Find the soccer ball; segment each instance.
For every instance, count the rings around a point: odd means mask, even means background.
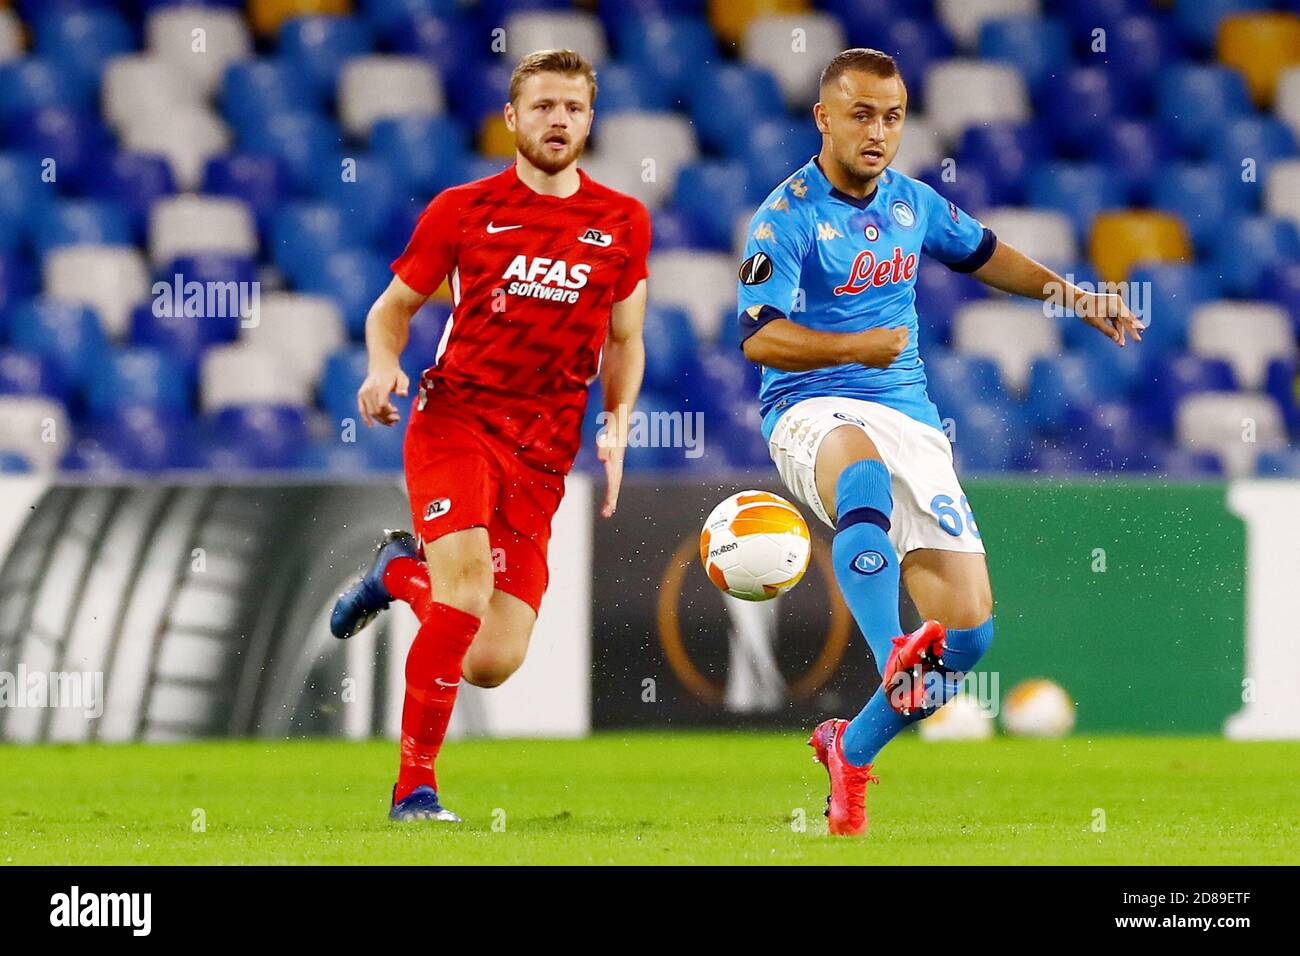
[[[923,740],[940,741],[965,740],[981,740],[990,738],[994,731],[994,721],[991,713],[970,694],[960,693],[918,725],[920,734]]]
[[[1056,738],[1067,736],[1073,729],[1075,724],[1075,705],[1064,689],[1048,679],[1036,678],[1021,682],[1007,694],[1002,705],[1001,719],[1004,731],[1013,736]]]
[[[808,527],[798,509],[780,496],[765,491],[751,490],[734,495],[720,503],[707,518],[700,535],[700,557],[709,578],[721,590],[737,598],[752,601],[768,600],[797,583],[807,569],[811,553],[811,541]]]

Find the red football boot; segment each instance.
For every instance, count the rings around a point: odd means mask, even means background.
[[[895,637],[882,676],[882,685],[892,708],[902,716],[909,716],[915,711],[923,711],[927,706],[924,674],[942,667],[946,636],[946,627],[938,621],[928,620],[912,634]]]
[[[843,719],[831,719],[818,724],[809,740],[815,752],[815,760],[826,767],[830,780],[830,792],[825,813],[830,835],[859,836],[866,834],[868,822],[865,804],[866,787],[868,783],[879,783],[878,778],[870,773],[871,765],[856,767],[847,762],[842,751],[841,738],[848,721]]]

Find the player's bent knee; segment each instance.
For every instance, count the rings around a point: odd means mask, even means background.
[[[494,575],[490,558],[474,558],[462,562],[452,567],[441,567],[436,574],[431,573],[431,597],[436,601],[447,604],[473,616],[481,618],[487,614],[494,587]]]
[[[522,654],[509,650],[495,650],[477,651],[472,649],[463,664],[462,673],[465,680],[475,686],[482,688],[492,688],[502,685],[521,665],[524,658]]]

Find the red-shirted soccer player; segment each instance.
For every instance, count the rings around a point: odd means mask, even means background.
[[[588,385],[600,373],[607,412],[634,405],[644,370],[643,323],[651,220],[639,201],[594,182],[576,167],[591,128],[596,85],[591,65],[572,51],[543,51],[525,57],[513,72],[504,118],[516,138],[516,162],[504,172],[439,193],[423,212],[405,252],[393,263],[394,279],[369,312],[365,327],[370,369],[357,397],[363,420],[392,427],[400,418],[391,395],[407,396],[409,383],[398,364],[411,317],[447,277],[456,303],[436,356],[422,377],[404,442],[405,473],[416,535],[390,531],[363,579],[339,597],[330,626],[337,637],[351,637],[394,599],[407,602],[422,621],[406,663],[400,766],[389,815],[394,819],[459,820],[439,800],[434,768],[462,677],[478,687],[498,686],[521,665],[547,581],[549,527],[579,445]],[[601,514],[611,517],[617,502],[626,437],[613,425],[599,445],[608,483]]]

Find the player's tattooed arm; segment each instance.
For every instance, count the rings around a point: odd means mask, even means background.
[[[1087,324],[1101,332],[1122,348],[1126,344],[1126,334],[1140,342],[1143,326],[1129,309],[1120,294],[1085,291],[999,239],[990,259],[972,275],[995,289],[1037,300],[1051,301],[1071,311]]]
[[[405,398],[409,390],[409,379],[400,369],[399,358],[407,342],[410,319],[429,297],[410,288],[401,278],[394,276],[389,285],[372,306],[367,315],[365,333],[368,357],[368,375],[358,391],[358,407],[367,428],[376,422],[391,426],[401,418],[391,397],[394,393]]]
[[[871,367],[889,367],[907,346],[909,334],[906,326],[871,329],[856,333],[832,333],[813,330],[785,318],[779,318],[767,322],[742,342],[744,354],[753,362],[785,371],[805,371],[839,365],[859,364]]]
[[[621,484],[629,418],[640,391],[645,367],[645,352],[643,331],[647,292],[647,281],[642,279],[627,297],[613,305],[609,333],[605,342],[601,367],[601,379],[604,402],[603,429],[599,438],[598,457],[604,463],[607,482],[606,493],[601,512],[603,517],[612,517],[616,509]]]

